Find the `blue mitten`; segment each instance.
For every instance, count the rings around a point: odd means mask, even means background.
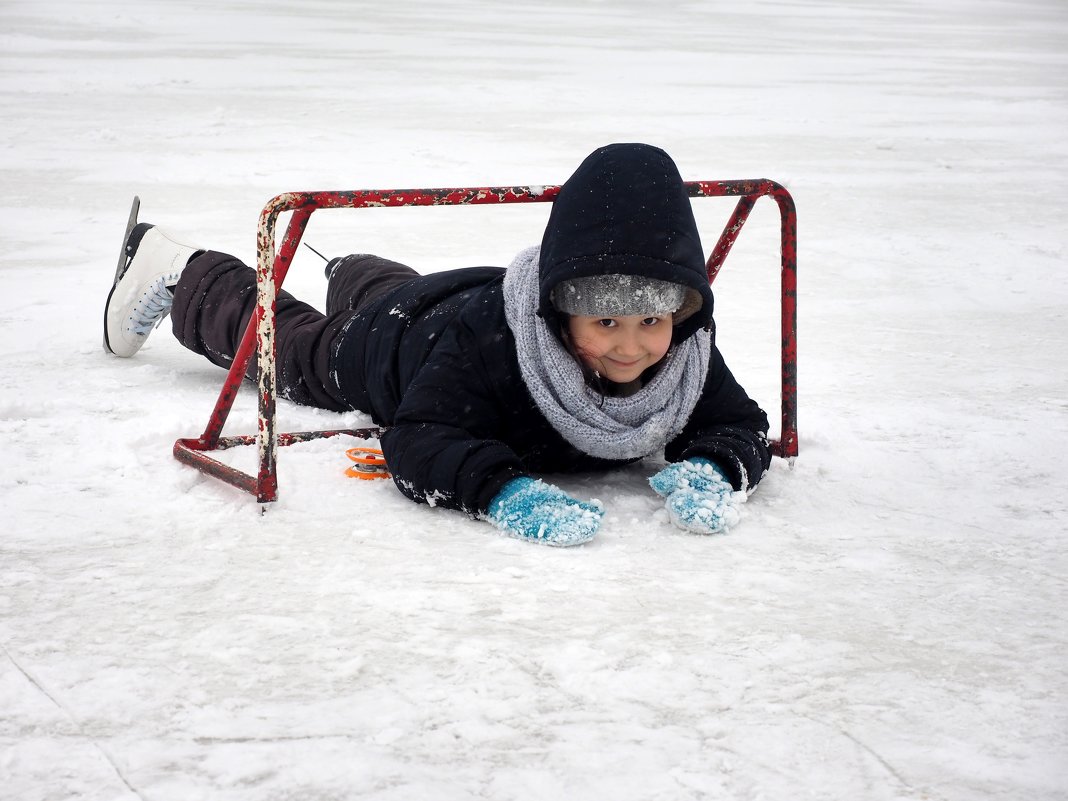
[[[650,478],[650,484],[657,493],[666,499],[666,507],[672,523],[685,530],[705,534],[719,533],[738,523],[741,516],[739,506],[745,499],[744,493],[735,493],[732,486],[718,466],[706,459],[699,457],[671,464]]]
[[[690,489],[702,492],[718,486],[727,481],[725,475],[719,466],[704,457],[695,457],[684,461],[670,464],[650,478],[649,482],[655,492],[663,497],[667,497],[673,492],[680,489]]]
[[[589,541],[597,532],[604,512],[599,503],[587,503],[574,499],[555,486],[527,477],[518,477],[508,482],[491,501],[486,518],[504,532],[512,536],[554,546],[571,546]]]

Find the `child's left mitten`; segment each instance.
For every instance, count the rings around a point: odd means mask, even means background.
[[[703,457],[695,457],[683,461],[670,464],[650,478],[649,482],[655,492],[665,498],[678,489],[690,489],[698,491],[707,491],[728,482],[723,471],[717,464]]]
[[[740,504],[745,500],[745,493],[735,491],[718,466],[706,459],[698,458],[671,464],[650,478],[650,484],[657,493],[666,499],[665,505],[671,522],[684,530],[705,534],[723,533],[741,520]]]

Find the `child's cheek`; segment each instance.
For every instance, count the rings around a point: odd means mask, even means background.
[[[580,360],[587,366],[596,369],[597,365],[597,360],[601,355],[596,348],[596,344],[590,339],[577,338],[574,342],[574,349]]]

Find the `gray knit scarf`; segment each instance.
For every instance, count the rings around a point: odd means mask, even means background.
[[[580,365],[536,313],[539,301],[539,247],[532,247],[519,253],[505,274],[503,289],[506,318],[516,342],[518,360],[523,379],[538,408],[554,428],[570,443],[581,451],[596,457],[614,460],[639,458],[657,452],[683,429],[700,397],[707,373],[711,350],[711,334],[702,329],[671,348],[655,377],[636,393],[626,397],[603,397],[587,385]]]

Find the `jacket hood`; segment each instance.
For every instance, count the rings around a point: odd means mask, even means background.
[[[681,284],[695,291],[701,300],[700,308],[676,326],[674,338],[677,342],[712,324],[713,296],[708,282],[702,246],[687,192],[675,163],[663,150],[646,144],[621,143],[604,146],[591,153],[563,185],[552,207],[541,245],[539,269],[540,290],[539,313],[558,335],[562,316],[551,305],[551,290],[562,281],[582,277],[617,274],[638,275]]]

